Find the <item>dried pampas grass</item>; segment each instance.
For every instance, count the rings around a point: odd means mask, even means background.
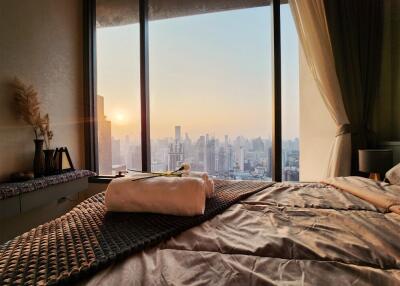
[[[50,143],[53,137],[53,133],[50,129],[50,122],[49,115],[47,114],[41,119],[40,132],[44,137],[46,148],[49,149],[50,149]]]
[[[40,113],[40,102],[38,98],[38,94],[32,85],[27,85],[22,82],[19,78],[15,77],[12,84],[15,90],[14,95],[14,99],[16,104],[16,108],[17,112],[22,119],[33,128],[35,135],[35,139],[44,138],[47,149],[51,148],[50,147],[50,142],[53,137],[53,133],[50,129],[50,121],[49,116],[50,115],[46,114],[42,117]]]

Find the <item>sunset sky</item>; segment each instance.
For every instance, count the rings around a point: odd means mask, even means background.
[[[266,138],[271,136],[272,57],[271,52],[271,7],[261,7],[154,21],[149,22],[149,33],[151,138],[172,137],[174,125],[181,125],[184,132],[188,132],[192,140],[206,133],[220,138],[226,134],[233,136],[242,135],[251,138],[260,136]],[[139,29],[138,24],[109,28],[101,28],[97,30],[98,94],[105,97],[105,113],[112,122],[113,136],[120,137],[128,134],[137,138],[140,134],[139,51]],[[298,44],[297,35],[288,5],[282,5],[282,58],[283,114],[284,138],[289,139],[298,136],[298,69]]]

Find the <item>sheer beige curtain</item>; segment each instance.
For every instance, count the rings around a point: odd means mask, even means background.
[[[326,17],[324,4],[323,0],[290,0],[289,2],[298,33],[299,38],[311,71],[330,114],[337,125],[337,133],[331,151],[327,173],[327,177],[346,176],[350,175],[351,171],[351,138],[349,121],[344,106],[337,74],[335,69],[335,65]]]

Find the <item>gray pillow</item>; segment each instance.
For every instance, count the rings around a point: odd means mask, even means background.
[[[390,184],[400,185],[400,163],[390,169],[390,170],[386,172],[385,176],[387,180],[388,180]]]

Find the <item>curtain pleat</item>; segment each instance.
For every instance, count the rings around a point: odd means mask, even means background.
[[[375,139],[370,127],[371,121],[372,107],[378,95],[380,76],[382,46],[383,20],[383,1],[379,0],[324,0],[326,9],[327,20],[334,58],[341,91],[346,112],[351,123],[352,143],[352,175],[358,175],[358,149],[373,148],[375,144]]]
[[[350,123],[344,105],[340,86],[336,71],[334,55],[332,49],[327,21],[325,11],[324,0],[303,1],[305,0],[290,0],[289,2],[298,33],[299,38],[311,71],[315,79],[320,92],[329,112],[337,126],[337,133],[332,146],[327,173],[327,177],[347,176],[350,175],[351,165],[351,144]]]

